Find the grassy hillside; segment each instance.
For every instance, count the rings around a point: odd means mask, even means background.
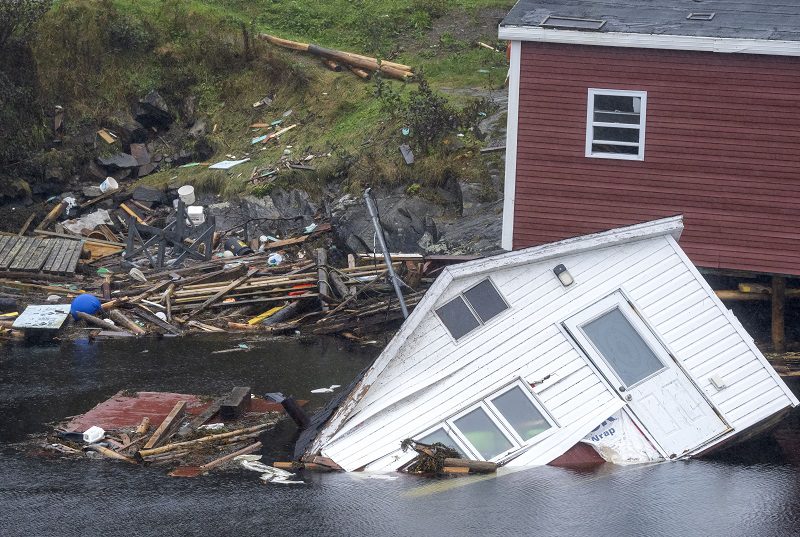
[[[289,144],[294,157],[330,153],[332,157],[315,161],[318,174],[282,170],[276,184],[299,184],[312,190],[322,188],[327,181],[340,180],[353,191],[368,183],[403,181],[411,185],[435,184],[450,175],[480,178],[484,168],[470,127],[491,111],[491,105],[453,89],[474,88],[473,94],[502,86],[507,68],[504,54],[476,46],[476,41],[496,43],[496,24],[514,1],[484,0],[331,0],[315,2],[300,0],[64,0],[56,2],[29,38],[39,80],[38,101],[43,111],[59,105],[67,109],[67,128],[72,134],[102,126],[112,127],[124,121],[132,103],[152,89],[157,89],[177,112],[180,122],[192,119],[181,107],[188,97],[196,99],[196,116],[207,120],[210,141],[218,155],[250,156],[258,166],[277,162]],[[411,64],[432,90],[421,92],[417,83],[359,79],[348,72],[335,73],[325,69],[315,57],[277,48],[255,38],[260,32]],[[246,190],[251,167],[241,176],[195,168],[175,168],[145,179],[162,183],[175,176],[231,195]],[[276,145],[252,146],[250,123],[275,121],[291,110],[284,124],[299,124]],[[72,156],[61,153],[37,155],[25,169],[33,174],[54,163],[69,167]],[[403,164],[396,146],[409,141],[419,156],[417,165],[410,169]],[[424,125],[448,124],[429,136],[431,144],[420,137]],[[275,99],[271,106],[254,109],[252,104],[270,94]],[[401,133],[402,126],[418,125],[407,139]]]

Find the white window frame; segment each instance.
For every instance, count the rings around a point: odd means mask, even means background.
[[[463,410],[427,429],[422,433],[413,437],[419,439],[441,428],[455,441],[459,449],[474,460],[485,460],[477,449],[466,437],[455,424],[456,420],[480,407],[484,410],[491,420],[512,445],[510,449],[495,456],[490,461],[500,461],[512,454],[536,444],[544,440],[556,432],[560,426],[554,418],[544,406],[530,387],[521,377],[511,383],[486,395]],[[528,440],[524,441],[496,407],[492,404],[491,400],[517,387],[519,387],[549,424],[550,428]]]
[[[644,161],[647,101],[647,91],[616,90],[589,88],[588,93],[585,156],[589,158],[597,158]],[[639,125],[601,122],[594,121],[594,104],[596,95],[602,95],[636,97],[641,98],[641,108],[639,116]],[[614,145],[638,146],[638,154],[628,154],[593,152],[592,148],[593,144],[604,142],[594,140],[594,127],[604,127],[634,129],[639,130],[639,143],[627,142],[608,142]]]
[[[498,319],[506,315],[512,309],[510,304],[494,282],[491,277],[487,277],[466,288],[457,294],[451,297],[438,306],[433,308],[433,312],[437,319],[442,325],[453,343],[458,344],[463,342],[473,337],[484,327],[493,324]],[[438,313],[438,308],[459,297],[461,297],[470,312],[474,317],[478,321],[479,325],[456,340],[444,321]],[[506,309],[496,315],[487,321],[483,321],[466,296],[466,292],[485,281],[488,281],[494,288],[498,295],[506,305]]]

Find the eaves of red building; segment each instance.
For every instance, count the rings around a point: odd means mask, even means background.
[[[684,214],[685,230],[680,243],[694,263],[702,267],[800,275],[800,58],[794,57],[532,43],[523,43],[521,53],[513,245],[515,249],[672,215]],[[643,162],[585,157],[588,88],[647,91],[645,150]]]

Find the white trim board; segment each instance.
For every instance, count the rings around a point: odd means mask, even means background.
[[[698,51],[721,53],[755,54],[800,57],[800,42],[796,41],[767,40],[759,39],[708,37],[658,34],[644,34],[617,32],[593,32],[552,29],[524,26],[500,26],[499,31],[499,38],[504,40],[570,44],[581,45]]]
[[[504,181],[504,195],[501,244],[502,248],[509,251],[513,249],[513,237],[517,152],[520,74],[521,62],[521,41],[512,41],[509,74],[509,94],[507,120],[507,132]]]

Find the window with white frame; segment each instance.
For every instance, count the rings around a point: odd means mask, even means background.
[[[490,279],[486,279],[468,289],[435,310],[437,315],[456,341],[506,310],[509,306],[494,286]]]
[[[586,157],[637,160],[644,160],[645,134],[645,124],[647,93],[643,91],[633,91],[589,89],[588,96],[586,151]]]
[[[523,447],[537,442],[549,435],[557,425],[531,391],[528,385],[520,379],[505,388],[471,405],[465,410],[433,428],[417,438],[420,443],[429,444],[439,442],[455,449],[464,456],[478,460],[494,460]]]

